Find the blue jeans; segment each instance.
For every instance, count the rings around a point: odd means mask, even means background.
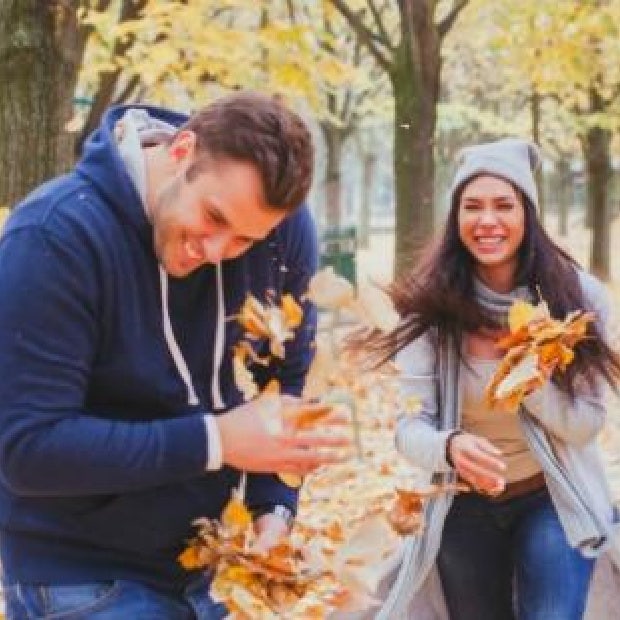
[[[457,495],[446,520],[438,560],[438,568],[451,620],[511,620],[516,617],[520,620],[580,620],[583,615],[595,560],[583,556],[580,552],[570,548],[547,490],[543,490],[496,504],[477,494]]]
[[[136,582],[122,581],[100,582],[75,585],[31,585],[17,584],[4,586],[7,620],[198,620],[219,620],[226,617],[228,612],[224,606],[213,601],[209,593],[209,582],[204,576],[192,582],[178,597],[167,594]]]

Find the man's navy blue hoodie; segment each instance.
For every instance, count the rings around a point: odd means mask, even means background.
[[[204,472],[208,457],[204,413],[216,411],[212,395],[214,381],[228,410],[243,401],[233,382],[231,350],[243,335],[236,321],[226,320],[224,352],[219,369],[213,367],[216,324],[235,315],[249,291],[261,299],[287,291],[301,297],[316,266],[316,236],[311,218],[305,206],[292,213],[267,237],[239,258],[222,263],[225,316],[218,316],[215,267],[208,265],[181,279],[170,278],[168,300],[173,333],[188,367],[200,405],[188,406],[187,390],[165,342],[158,262],[154,253],[152,228],[115,144],[113,129],[124,108],[108,111],[99,130],[92,135],[74,172],[40,186],[16,209],[6,225],[0,244],[0,559],[8,580],[32,583],[69,583],[120,579],[137,580],[168,589],[179,589],[193,576],[182,569],[176,558],[192,534],[192,521],[199,516],[218,517],[239,480],[240,472],[225,466],[214,472]],[[271,366],[262,377],[277,376],[285,393],[299,394],[310,362],[316,314],[307,306],[304,322],[286,348],[286,361]],[[270,475],[249,475],[246,498],[251,508],[280,504],[295,508],[297,494]],[[179,127],[186,119],[183,115],[148,107],[149,114]]]

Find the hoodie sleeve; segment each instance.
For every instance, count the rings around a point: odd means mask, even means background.
[[[290,293],[297,301],[301,301],[307,292],[310,280],[316,272],[318,265],[318,242],[314,223],[307,207],[303,206],[291,219],[284,241],[286,246],[283,266],[284,276],[283,293]],[[302,324],[296,329],[294,338],[286,344],[285,359],[279,363],[278,375],[283,393],[294,395],[302,395],[306,376],[313,358],[317,323],[317,309],[310,301],[305,300],[302,305],[304,314]]]
[[[304,205],[290,217],[282,237],[284,248],[282,270],[284,274],[283,293],[291,293],[298,301],[302,299],[308,288],[309,282],[318,267],[318,248],[316,230],[309,209]],[[280,382],[282,392],[299,397],[303,390],[306,376],[314,354],[314,345],[317,321],[317,312],[315,306],[307,300],[303,302],[304,317],[302,323],[296,330],[294,339],[286,343],[285,358],[272,369]],[[279,504],[284,505],[296,512],[298,492],[281,482],[275,475],[248,475],[247,497],[248,505],[254,509],[265,508]]]
[[[205,432],[202,414],[144,422],[113,421],[89,415],[83,410],[101,332],[97,319],[98,294],[97,264],[86,243],[79,244],[49,234],[36,224],[5,232],[0,242],[0,449],[0,476],[7,487],[17,494],[27,496],[63,496],[133,491],[174,482],[202,474],[207,457]]]

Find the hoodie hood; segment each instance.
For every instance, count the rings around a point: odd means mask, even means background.
[[[153,106],[139,105],[111,107],[104,115],[100,126],[85,142],[82,156],[76,166],[76,171],[89,179],[120,218],[138,230],[141,236],[150,238],[152,234],[152,227],[146,215],[139,193],[130,176],[118,146],[118,124],[128,110],[143,110],[153,119],[178,128],[189,119],[186,115]]]

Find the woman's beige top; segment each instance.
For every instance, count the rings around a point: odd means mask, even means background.
[[[507,466],[505,474],[508,483],[527,478],[541,471],[540,467],[528,447],[520,427],[518,414],[500,407],[490,408],[484,398],[484,391],[500,360],[484,359],[466,355],[465,362],[461,364],[462,401],[462,427],[466,431],[486,438],[502,451],[502,457]]]

